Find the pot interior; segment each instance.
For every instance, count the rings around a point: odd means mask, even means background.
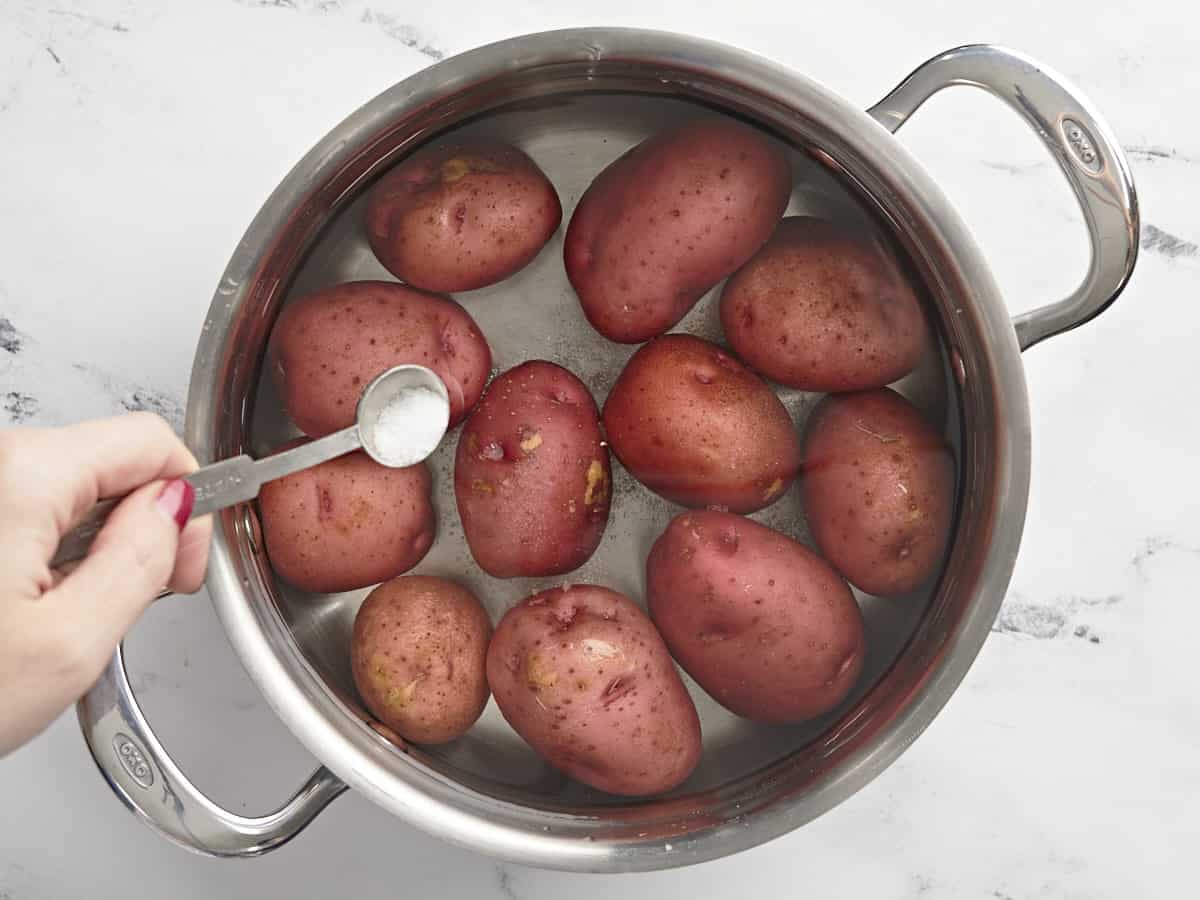
[[[855,592],[866,623],[867,659],[856,689],[834,712],[801,726],[767,726],[734,717],[683,675],[701,717],[705,754],[694,775],[670,797],[631,803],[572,782],[543,762],[506,724],[493,699],[468,735],[445,747],[396,749],[374,732],[350,676],[349,651],[353,618],[368,590],[316,596],[297,591],[271,573],[252,504],[225,529],[250,602],[281,624],[329,700],[384,751],[385,764],[405,778],[449,779],[485,797],[508,801],[530,811],[567,813],[629,827],[600,836],[642,839],[641,823],[670,820],[679,833],[729,823],[814,786],[840,761],[893,729],[950,648],[971,611],[995,499],[989,448],[966,437],[989,423],[993,401],[980,327],[962,295],[971,289],[937,264],[945,248],[922,248],[922,236],[871,175],[847,160],[836,133],[791,111],[770,117],[770,134],[786,146],[796,184],[787,213],[831,217],[886,236],[922,295],[934,340],[920,368],[893,387],[913,401],[950,444],[958,466],[959,513],[943,570],[913,595],[882,600]],[[336,175],[316,183],[260,260],[228,344],[217,452],[266,454],[297,434],[262,363],[269,328],[282,303],[316,289],[355,279],[395,280],[375,259],[364,237],[365,192],[381,173],[419,144],[467,134],[492,136],[518,145],[536,161],[560,192],[564,225],[531,265],[497,286],[456,296],[478,323],[494,351],[494,374],[533,357],[557,362],[583,379],[600,406],[634,347],[608,342],[587,324],[562,268],[562,236],[572,211],[592,177],[627,149],[670,124],[698,116],[733,115],[760,127],[766,120],[726,82],[662,77],[663,70],[612,63],[619,76],[600,80],[601,65],[577,66],[556,79],[530,74],[520,89],[477,86],[421,110],[419,122],[379,124],[372,140],[343,153]],[[616,588],[644,606],[644,564],[650,545],[680,508],[647,491],[613,459],[613,507],[602,545],[586,565],[565,577],[497,580],[476,567],[465,543],[454,500],[452,477],[457,431],[451,431],[430,461],[438,520],[438,540],[413,573],[448,577],[467,585],[486,606],[494,622],[512,605],[534,591],[575,581]],[[780,501],[751,517],[813,547],[795,485]],[[675,329],[723,343],[716,311],[717,285]],[[820,396],[774,386],[799,430]]]

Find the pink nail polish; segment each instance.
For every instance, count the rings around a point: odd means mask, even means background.
[[[176,479],[167,483],[163,488],[156,502],[157,506],[166,516],[174,521],[181,531],[189,520],[194,504],[195,494],[193,486],[184,479]]]

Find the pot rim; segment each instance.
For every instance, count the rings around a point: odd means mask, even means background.
[[[540,811],[497,815],[496,801],[418,764],[401,776],[387,766],[396,750],[363,728],[339,728],[338,717],[350,715],[303,656],[276,612],[274,619],[244,599],[245,583],[230,551],[237,528],[232,510],[217,517],[208,584],[214,607],[243,666],[276,713],[303,744],[343,781],[397,816],[444,840],[512,862],[577,871],[646,871],[717,858],[773,839],[812,819],[854,794],[892,763],[932,721],[972,665],[999,610],[1014,564],[1026,512],[1030,464],[1029,410],[1018,342],[1001,295],[972,236],[938,186],[897,139],[864,111],[806,77],[756,55],[707,40],[668,32],[633,29],[587,28],[544,32],[501,41],[458,55],[420,71],[377,96],[335,127],[289,172],[249,226],[218,285],[197,349],[187,403],[186,438],[202,463],[229,451],[218,438],[224,420],[243,411],[228,408],[221,374],[236,317],[280,231],[294,218],[299,201],[311,195],[352,149],[402,111],[439,100],[454,91],[533,66],[626,60],[724,78],[784,109],[795,110],[800,97],[805,115],[831,130],[867,171],[885,172],[890,203],[920,223],[924,247],[952,277],[961,310],[979,336],[975,364],[991,376],[995,434],[988,434],[994,497],[988,505],[990,539],[971,576],[977,589],[962,619],[888,728],[845,754],[804,796],[803,812],[792,802],[773,803],[744,818],[673,839],[668,835],[618,842],[584,840],[568,828],[553,828],[557,814]]]

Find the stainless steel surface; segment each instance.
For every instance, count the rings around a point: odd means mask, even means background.
[[[598,336],[585,319],[564,275],[560,234],[527,269],[491,288],[458,295],[491,343],[496,372],[531,358],[547,358],[578,374],[601,404],[635,346],[615,344]],[[558,188],[567,214],[597,172],[628,148],[664,127],[711,112],[683,100],[593,93],[494,114],[455,129],[453,135],[485,134],[518,144],[532,156]],[[616,802],[560,775],[537,757],[506,723],[493,702],[468,733],[448,747],[429,751],[430,764],[452,777],[528,791],[557,804],[609,804]],[[650,545],[680,508],[645,489],[618,464],[613,466],[613,513],[598,551],[569,580],[604,584],[637,599],[645,595],[644,561]],[[414,572],[455,578],[482,599],[494,621],[524,596],[562,583],[564,577],[497,579],[481,571],[467,549],[455,504],[453,471],[457,440],[451,438],[430,458],[439,538]],[[789,728],[765,727],[734,716],[689,682],[704,726],[705,755],[688,784],[690,790],[717,788],[731,771],[751,771],[770,764],[823,733],[832,718]],[[346,703],[357,702],[347,654],[355,613],[368,591],[315,597],[274,581],[275,599],[309,662]],[[361,225],[366,197],[360,194],[328,223],[319,241],[298,269],[286,296],[292,298],[350,279],[391,279],[366,246]],[[791,214],[814,213],[836,218],[863,230],[878,228],[868,211],[819,162],[786,146],[797,186],[788,209]],[[893,662],[923,613],[924,592],[903,603],[858,595],[867,623],[869,653],[861,685],[863,691]],[[297,433],[284,414],[272,378],[258,378],[248,436],[254,453],[267,453]],[[944,357],[935,349],[915,373],[898,386],[940,426],[947,424],[948,390]],[[797,490],[751,518],[805,541],[810,540]],[[721,341],[714,290],[676,328]],[[820,394],[776,388],[795,422],[801,425]]]
[[[356,424],[345,429],[290,449],[259,459],[243,454],[203,466],[186,478],[195,491],[192,519],[256,498],[263,484],[308,468],[361,448],[383,466],[406,467],[423,461],[437,448],[437,443],[406,446],[404,456],[392,458],[381,452],[375,439],[376,428],[381,412],[402,392],[411,388],[425,389],[433,393],[441,403],[439,435],[443,435],[449,419],[449,399],[444,383],[430,370],[418,365],[400,365],[381,373],[364,390],[356,408]],[[98,502],[77,526],[64,536],[50,564],[54,569],[83,558],[121,497]]]
[[[278,584],[263,556],[252,506],[219,515],[208,582],[214,605],[245,668],[288,727],[338,777],[393,813],[439,837],[504,859],[570,870],[633,871],[668,868],[737,852],[798,827],[854,793],[892,762],[922,731],[954,691],[988,634],[1011,574],[1025,515],[1029,469],[1029,410],[1016,335],[984,260],[956,213],[921,167],[880,124],[817,84],[757,57],[705,41],[656,32],[590,29],[527,36],[473,51],[425,70],[377,98],[333,130],[288,175],[250,226],[218,287],[197,353],[188,405],[187,438],[204,460],[269,449],[291,434],[259,366],[271,322],[288,295],[358,277],[385,277],[362,240],[357,218],[364,188],[402,154],[455,128],[510,137],[543,165],[559,189],[567,217],[590,176],[640,137],[674,119],[716,110],[752,121],[789,145],[799,187],[791,208],[850,218],[887,232],[921,284],[940,348],[902,388],[936,418],[955,447],[959,474],[959,520],[943,573],[921,596],[886,604],[862,597],[872,649],[862,687],[843,707],[813,727],[764,729],[733,719],[695,691],[703,717],[706,759],[696,776],[670,797],[631,804],[566,783],[523,746],[490,709],[465,741],[438,753],[394,747],[372,730],[355,698],[345,666],[347,629],[362,594],[303,597]],[[602,398],[629,352],[587,331],[562,271],[560,234],[529,269],[494,289],[459,296],[490,339],[500,369],[531,353],[567,364]],[[618,474],[613,517],[596,560],[571,579],[596,578],[639,597],[645,549],[670,508]],[[494,615],[538,582],[489,580],[467,558],[449,496],[449,442],[431,461],[438,493],[439,541],[419,571],[450,573],[478,590]],[[759,517],[804,538],[803,522],[793,499]],[[681,326],[711,336],[715,325],[710,297]],[[785,401],[799,421],[814,398],[794,392]]]
[[[158,832],[182,847],[216,856],[254,856],[287,842],[344,789],[345,785],[324,767],[318,769],[287,803],[274,812],[260,817],[247,817],[223,810],[198,791],[171,760],[149,727],[133,695],[126,673],[122,653],[119,648],[96,684],[78,705],[78,716],[85,739],[104,778],[129,809]]]
[[[1128,281],[1136,262],[1140,229],[1138,208],[1132,177],[1118,141],[1087,100],[1060,75],[1023,54],[984,44],[953,49],[926,62],[868,112],[890,131],[895,132],[919,106],[940,89],[958,84],[981,88],[1001,99],[1035,130],[1066,177],[1078,201],[1086,223],[1090,244],[1089,267],[1082,282],[1067,299],[1019,315],[1013,322],[1022,351],[1048,337],[1070,330],[1097,316],[1115,300]]]

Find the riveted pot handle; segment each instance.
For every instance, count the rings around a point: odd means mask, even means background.
[[[1079,203],[1089,232],[1091,255],[1087,273],[1078,288],[1065,299],[1015,317],[1014,325],[1022,351],[1046,338],[1070,330],[1097,316],[1115,300],[1129,279],[1138,253],[1139,219],[1135,188],[1126,160],[1114,136],[1088,101],[1059,75],[1020,53],[990,45],[968,45],[948,51],[924,63],[868,112],[889,131],[895,132],[924,101],[945,87],[966,84],[988,90],[1017,112],[1037,133],[1062,169]]]
[[[318,769],[289,801],[273,813],[260,817],[247,817],[228,812],[212,802],[189,781],[166,752],[148,724],[133,695],[124,666],[122,650],[119,646],[99,680],[78,704],[77,711],[87,745],[103,776],[124,804],[157,832],[184,848],[205,855],[221,857],[257,856],[285,843],[307,825],[327,804],[345,789],[345,785],[324,767]]]

